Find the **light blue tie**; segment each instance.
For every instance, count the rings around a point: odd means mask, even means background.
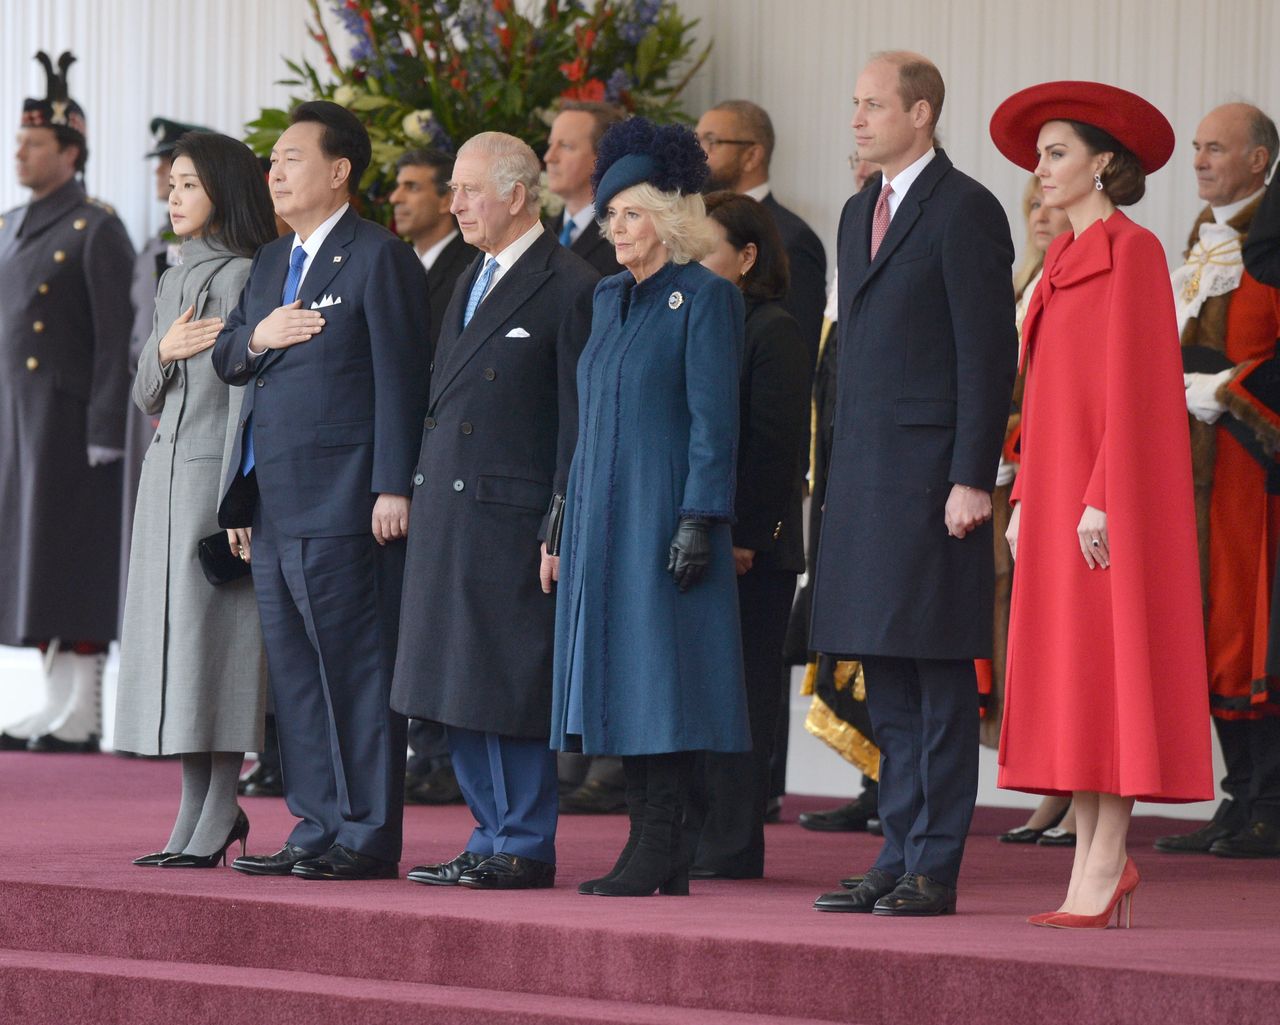
[[[559,241],[562,246],[570,247],[572,243],[574,221],[566,215],[563,226],[559,236]]]
[[[282,295],[282,305],[286,306],[295,301],[307,255],[306,250],[299,244],[293,248],[288,272]],[[253,423],[252,412],[245,425],[241,474],[247,476],[255,464],[253,440]]]
[[[491,282],[497,267],[496,258],[488,257],[470,292],[463,318],[463,328],[468,325],[485,294]]]

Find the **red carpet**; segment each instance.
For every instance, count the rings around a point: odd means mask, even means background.
[[[4,754],[0,766],[0,1021],[36,1025],[219,1021],[483,1024],[845,1022],[854,1025],[1048,1022],[1274,1024],[1280,1017],[1280,862],[1231,862],[1209,857],[1160,855],[1149,849],[1153,836],[1186,827],[1169,820],[1139,819],[1131,847],[1145,880],[1137,892],[1134,930],[1078,933],[1031,928],[1022,919],[1056,904],[1069,870],[1070,852],[998,845],[992,836],[1021,819],[1021,812],[980,810],[968,852],[957,917],[914,921],[813,913],[810,901],[842,875],[869,865],[879,841],[863,835],[809,833],[790,823],[769,827],[769,877],[763,881],[694,883],[691,898],[610,899],[579,896],[575,882],[606,870],[625,836],[618,817],[561,819],[559,883],[554,890],[508,895],[420,887],[403,880],[350,884],[248,878],[228,870],[184,871],[134,868],[129,859],[162,845],[177,807],[178,765],[106,757]],[[465,808],[408,809],[404,869],[448,858],[461,849],[470,826]],[[282,801],[249,799],[251,852],[278,848],[291,822]],[[789,799],[787,815],[833,802]]]

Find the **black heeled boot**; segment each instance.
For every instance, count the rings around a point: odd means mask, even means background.
[[[683,840],[683,819],[694,757],[692,752],[677,752],[668,754],[644,756],[646,766],[645,805],[640,838],[627,864],[614,878],[594,885],[593,894],[604,896],[650,896],[656,890],[665,895],[688,895],[688,861]]]
[[[640,840],[646,804],[646,759],[642,756],[623,756],[622,761],[625,783],[625,797],[629,818],[629,836],[619,856],[610,872],[602,877],[582,882],[578,888],[579,894],[592,895],[596,885],[614,880],[627,866]]]

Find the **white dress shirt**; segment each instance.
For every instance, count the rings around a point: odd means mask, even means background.
[[[424,270],[429,271],[445,248],[458,236],[459,230],[455,228],[444,237],[418,256],[423,266]]]
[[[497,265],[492,279],[484,294],[480,298],[480,303],[490,294],[504,275],[532,245],[542,234],[544,230],[541,221],[535,220],[531,228],[495,256]]]
[[[771,189],[770,183],[767,179],[764,183],[744,191],[742,194],[754,199],[758,202],[762,202],[770,195]]]
[[[888,198],[889,215],[892,219],[905,195],[924,169],[936,155],[936,150],[931,146],[927,152],[903,170],[894,178],[888,181],[892,191]]]
[[[594,204],[589,203],[571,217],[565,209],[565,219],[571,223],[570,234],[570,245],[574,244],[583,233],[594,225],[596,219]]]

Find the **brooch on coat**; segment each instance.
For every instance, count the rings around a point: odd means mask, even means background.
[[[668,300],[669,309],[676,310],[683,304],[684,298],[680,291],[674,291],[670,296]]]

